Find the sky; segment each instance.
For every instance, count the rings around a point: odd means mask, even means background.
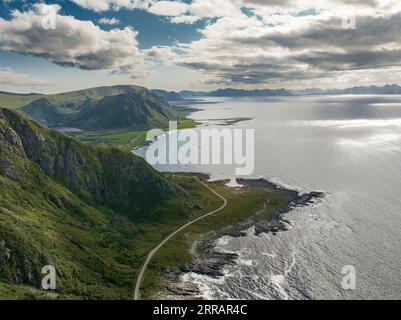
[[[397,0],[135,0],[65,0],[59,1],[1,0],[0,5],[0,91],[55,93],[104,85],[133,84],[168,90],[212,90],[226,87],[252,89],[271,88],[303,89],[308,88],[344,88],[359,85],[383,85],[387,83],[401,83],[401,1]]]

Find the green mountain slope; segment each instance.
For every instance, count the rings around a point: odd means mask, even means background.
[[[180,94],[173,91],[168,91],[156,89],[152,89],[151,92],[152,92],[160,97],[161,97],[167,101],[172,101],[172,102],[176,101],[180,101],[183,100]]]
[[[169,118],[175,117],[175,112],[164,99],[161,98],[146,88],[134,86],[114,86],[110,87],[103,87],[88,89],[55,95],[50,95],[42,96],[38,99],[22,107],[21,110],[27,114],[33,119],[49,127],[73,127],[89,131],[102,130],[110,130],[127,128],[134,129],[146,129],[152,126],[166,126]]]
[[[40,98],[42,96],[39,94],[18,94],[0,91],[0,107],[4,108],[15,109],[16,109],[32,102]]]
[[[134,94],[121,94],[119,95],[106,97],[97,103],[89,105],[81,110],[81,112],[70,120],[66,122],[66,125],[86,130],[109,130],[125,128],[130,128],[145,129],[153,126],[157,127],[166,125],[170,115],[166,106],[155,99],[146,98],[140,95]]]
[[[0,108],[0,292],[2,297],[29,298],[40,296],[32,287],[40,288],[42,266],[55,265],[58,276],[58,294],[64,298],[126,298],[130,296],[134,275],[148,249],[145,243],[151,243],[151,226],[154,222],[172,219],[176,216],[186,216],[188,209],[188,195],[183,193],[178,185],[171,183],[151,168],[144,160],[118,148],[95,146],[81,143],[54,131],[42,127],[13,111]]]

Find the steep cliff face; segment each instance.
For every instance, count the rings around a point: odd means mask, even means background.
[[[121,149],[84,144],[54,131],[43,128],[33,122],[10,110],[2,109],[0,113],[0,173],[10,178],[16,178],[23,173],[27,174],[26,169],[27,164],[20,167],[25,161],[31,161],[39,166],[43,173],[66,186],[75,193],[89,201],[93,200],[113,207],[122,210],[132,217],[144,210],[151,209],[161,201],[168,199],[174,195],[176,188],[170,184],[141,158]],[[21,161],[12,161],[16,157],[20,157]]]
[[[132,275],[128,272],[130,267],[138,267],[141,260],[136,258],[142,254],[140,246],[135,252],[138,237],[143,233],[143,227],[161,219],[169,219],[169,215],[185,215],[188,208],[187,195],[154,170],[142,159],[130,153],[117,148],[84,144],[54,131],[44,128],[14,111],[0,109],[0,293],[3,285],[27,285],[40,288],[42,266],[50,264],[56,266],[60,291],[73,297],[102,298],[119,298],[130,294]],[[124,273],[111,265],[124,264]]]

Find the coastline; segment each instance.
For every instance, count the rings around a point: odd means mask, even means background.
[[[228,224],[222,230],[205,232],[188,247],[191,256],[190,261],[167,268],[161,273],[161,278],[165,286],[155,292],[150,298],[158,300],[196,300],[205,299],[200,287],[194,283],[185,281],[185,275],[192,273],[203,275],[218,279],[224,276],[224,270],[227,266],[235,265],[238,257],[236,254],[219,252],[215,249],[217,241],[224,236],[239,237],[245,236],[248,230],[253,227],[256,236],[266,233],[276,234],[288,230],[287,226],[290,222],[285,219],[284,215],[296,207],[311,205],[316,200],[325,196],[322,192],[302,193],[289,187],[285,187],[265,179],[237,179],[237,184],[242,187],[229,186],[230,178],[216,181],[209,181],[210,177],[208,174],[191,172],[192,173],[169,172],[168,174],[186,175],[194,174],[207,183],[220,183],[233,191],[243,189],[257,190],[264,189],[277,192],[281,190],[283,204],[268,213],[271,205],[267,203],[266,207],[270,207],[265,211],[254,211],[247,214],[245,218],[239,222]],[[234,125],[240,122],[252,120],[251,118],[236,117],[238,118],[216,119],[224,126]],[[187,105],[183,112],[186,118],[196,121],[189,116],[200,109]],[[203,121],[196,126],[208,126]],[[147,147],[155,141],[151,141],[143,147]],[[269,202],[273,199],[265,199]]]
[[[243,122],[249,121],[253,120],[253,118],[247,117],[234,117],[236,118],[217,119],[209,119],[199,120],[197,121],[201,123],[201,126],[207,127],[213,125],[210,123],[215,122],[214,125],[225,126],[229,126]]]
[[[249,229],[254,227],[254,232],[256,236],[263,234],[270,233],[274,235],[288,230],[289,221],[285,219],[284,215],[295,208],[299,207],[312,205],[317,200],[325,197],[325,194],[321,192],[313,192],[302,194],[297,191],[283,188],[265,179],[238,179],[237,182],[244,187],[253,188],[266,188],[272,190],[281,190],[285,192],[289,198],[287,203],[281,207],[269,213],[268,217],[260,212],[254,213],[247,219],[241,222],[233,224],[234,230],[226,231],[213,231],[202,235],[200,239],[191,244],[191,254],[192,258],[190,262],[175,268],[167,269],[163,277],[168,286],[155,294],[153,298],[157,300],[202,300],[206,298],[197,284],[185,280],[187,274],[193,273],[218,279],[224,276],[224,269],[237,263],[238,255],[233,253],[226,253],[217,251],[216,248],[217,241],[223,237],[228,236],[236,238],[246,236]],[[209,178],[209,176],[202,174],[203,177]]]

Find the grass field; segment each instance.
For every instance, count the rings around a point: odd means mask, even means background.
[[[131,150],[137,147],[140,147],[146,144],[146,136],[148,131],[122,130],[117,130],[115,131],[103,131],[87,132],[83,132],[73,136],[76,138],[84,142],[97,143],[112,144],[127,148]],[[184,119],[179,121],[178,126],[178,130],[194,128],[197,124],[195,120],[189,119]],[[164,131],[168,131],[170,128],[163,128]]]

